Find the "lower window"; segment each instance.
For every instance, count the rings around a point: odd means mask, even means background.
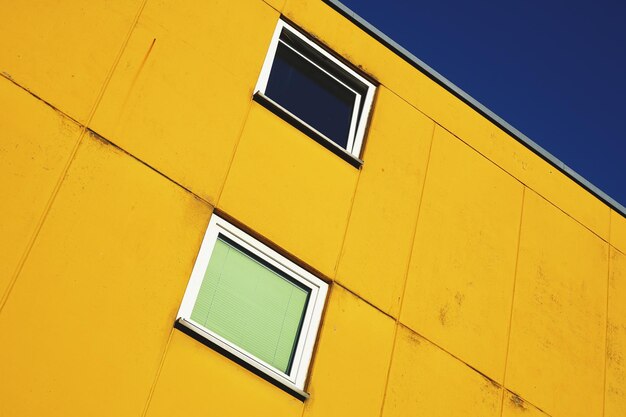
[[[324,304],[328,286],[324,282],[218,216],[213,215],[206,232],[178,316],[178,323],[255,370],[302,397],[307,398],[303,390]]]

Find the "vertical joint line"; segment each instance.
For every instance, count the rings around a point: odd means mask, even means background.
[[[214,208],[218,206],[220,200],[228,178],[242,138],[253,104],[252,96],[250,96],[250,100],[241,124],[240,129],[237,136],[236,142],[233,148],[228,165],[226,172],[223,177],[221,184],[214,202],[210,202],[208,203],[214,205]]]
[[[500,415],[502,415],[506,386],[506,377],[511,335],[514,304],[516,288],[517,276],[521,242],[525,200],[526,188],[525,184],[519,183],[522,187],[522,193],[520,215],[518,229],[517,248],[516,253],[515,264],[513,274],[513,283],[509,316],[506,347],[504,362],[504,369],[502,379],[502,385],[503,391],[501,399]]]
[[[49,213],[59,191],[62,183],[72,163],[77,152],[83,137],[86,131],[84,127],[81,127],[79,135],[75,142],[56,182],[39,218],[31,235],[30,236],[22,254],[19,259],[15,269],[11,277],[9,284],[0,299],[0,312],[2,311],[26,262],[31,252],[37,238]]]
[[[122,44],[106,76],[101,88],[91,109],[84,126],[90,127],[92,120],[101,101],[108,86],[128,44],[145,6],[148,0],[143,0],[137,12]]]
[[[421,210],[421,207],[426,186],[430,163],[436,128],[437,124],[433,122],[432,132],[428,149],[428,154],[425,165],[424,178],[422,182],[422,189],[420,193],[419,202],[417,206],[417,211],[409,253],[409,258],[404,273],[404,282],[400,297],[400,301],[394,331],[393,343],[386,376],[384,387],[383,397],[381,403],[379,415],[382,415],[386,401],[389,382],[393,361],[396,351],[398,332],[400,325],[400,317],[402,310],[403,304],[408,278],[409,271],[417,232],[417,227]]]
[[[409,259],[407,263],[404,275],[404,281],[400,297],[400,302],[397,321],[399,322],[399,319],[402,311],[406,289],[408,281],[408,275],[411,265],[417,232],[421,210],[427,184],[427,180],[434,143],[435,133],[438,125],[433,122],[433,127],[428,151],[428,155],[425,167],[424,178],[422,182],[422,187],[417,208],[417,213],[413,230],[413,234],[411,244],[410,246]]]
[[[145,417],[148,411],[155,389],[163,368],[164,364],[174,331],[175,331],[173,326],[170,330],[169,335],[158,366],[153,382],[151,385],[141,417]]]
[[[359,187],[359,185],[364,167],[362,167],[359,171],[357,175],[357,180],[351,197],[350,206],[347,214],[346,225],[344,228],[341,244],[340,250],[334,266],[333,275],[332,280],[335,281],[337,277],[339,265],[343,257],[344,251],[347,235],[348,230],[351,222],[354,205]]]
[[[89,125],[102,98],[115,69],[116,68],[127,45],[142,12],[147,0],[143,0],[134,18],[133,22],[117,55],[112,66],[109,70],[102,86],[90,111],[87,119],[85,125],[81,125],[79,136],[70,152],[70,154],[62,169],[57,181],[54,186],[41,215],[37,221],[34,230],[29,239],[23,253],[18,262],[9,283],[0,300],[0,312],[3,309],[13,289],[18,278],[40,232],[53,204],[78,150]]]
[[[605,415],[606,409],[607,385],[608,361],[609,339],[609,311],[610,303],[609,299],[610,295],[611,277],[611,272],[612,248],[610,242],[611,229],[612,225],[611,220],[611,213],[609,210],[609,242],[607,242],[608,253],[607,268],[607,286],[606,295],[605,328],[604,362],[604,370],[603,393],[603,403],[602,407],[603,411],[603,415]]]

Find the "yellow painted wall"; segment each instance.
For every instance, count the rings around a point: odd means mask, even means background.
[[[622,417],[626,412],[626,218],[613,210],[319,0],[158,1],[18,2],[4,8],[0,46],[0,409],[0,417],[49,416],[410,416],[479,416]],[[306,388],[311,397],[303,402],[172,327],[204,232],[215,208],[331,285]],[[359,169],[350,165],[251,99],[275,25],[282,15],[379,82]]]

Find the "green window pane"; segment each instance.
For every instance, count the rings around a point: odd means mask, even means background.
[[[218,239],[212,254],[191,315],[191,319],[285,373],[289,369],[308,295],[307,291],[222,239]]]

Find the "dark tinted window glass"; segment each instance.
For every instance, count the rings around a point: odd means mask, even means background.
[[[266,90],[266,95],[345,149],[347,144],[351,121],[355,100],[355,93],[344,86],[283,44],[279,42]]]

